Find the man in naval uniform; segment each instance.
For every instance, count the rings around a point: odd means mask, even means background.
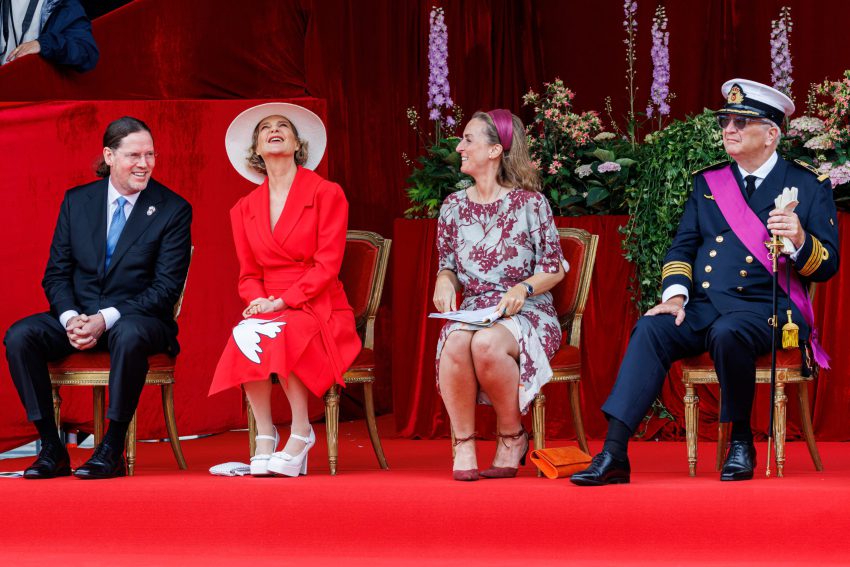
[[[635,325],[614,386],[602,409],[609,422],[604,447],[587,469],[570,477],[576,485],[600,485],[630,482],[627,443],[661,389],[672,362],[708,351],[714,361],[721,388],[721,422],[732,422],[729,448],[721,474],[721,481],[752,479],[756,461],[750,419],[755,390],[755,360],[771,349],[772,281],[765,242],[773,234],[789,239],[794,252],[781,261],[780,282],[792,281],[789,294],[779,291],[780,313],[790,308],[802,343],[812,347],[816,359],[825,364],[826,358],[819,349],[813,329],[811,305],[804,289],[808,283],[825,281],[837,272],[839,260],[836,212],[829,180],[804,163],[787,162],[775,151],[781,135],[780,126],[794,111],[794,104],[787,96],[765,85],[737,78],[721,86],[727,104],[716,112],[725,150],[735,162],[717,164],[695,174],[692,189],[662,271],[662,302],[648,311]],[[787,188],[797,187],[799,203],[793,211],[775,209],[774,200]]]

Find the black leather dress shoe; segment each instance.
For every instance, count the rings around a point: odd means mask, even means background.
[[[628,458],[622,459],[617,459],[609,452],[603,450],[593,458],[589,467],[581,472],[573,474],[570,478],[571,483],[581,486],[598,486],[612,484],[624,484],[630,482],[630,464]]]
[[[66,476],[70,476],[71,472],[70,459],[67,451],[64,446],[51,444],[44,444],[36,460],[24,472],[23,476],[27,479],[45,479]]]
[[[741,441],[731,441],[729,447],[724,465],[722,466],[720,481],[729,481],[748,480],[753,478],[756,454],[755,448],[753,442]]]
[[[81,479],[105,479],[109,478],[122,477],[126,475],[126,466],[123,451],[119,452],[114,450],[108,445],[101,443],[95,450],[91,458],[82,466],[75,470],[74,476]]]

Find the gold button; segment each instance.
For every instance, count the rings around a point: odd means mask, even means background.
[[[747,257],[746,255],[745,261],[749,264],[753,262],[753,257],[748,255]]]
[[[709,252],[709,256],[713,258],[714,257],[717,255],[717,251],[716,250],[712,250]]]
[[[741,270],[739,273],[741,277],[747,277],[748,274],[746,270]]]
[[[705,272],[710,273],[712,270],[712,266],[708,265],[706,265],[704,269],[705,269]]]
[[[742,292],[744,288],[740,286],[738,286],[737,289],[738,292]]]
[[[710,287],[710,283],[706,281],[702,283],[702,287],[706,289]]]
[[[724,240],[723,236],[718,235],[715,239],[717,243],[722,243]]]

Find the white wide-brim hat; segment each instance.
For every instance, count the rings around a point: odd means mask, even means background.
[[[280,115],[290,120],[297,130],[299,138],[307,142],[308,158],[303,167],[313,170],[320,162],[327,146],[327,136],[325,127],[321,119],[314,112],[295,104],[278,102],[257,105],[242,112],[233,120],[227,130],[225,137],[226,152],[232,165],[240,175],[257,184],[262,184],[266,176],[249,166],[248,162],[254,129],[260,121],[269,116]]]

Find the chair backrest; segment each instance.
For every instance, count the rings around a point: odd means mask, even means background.
[[[598,243],[598,236],[577,228],[558,228],[563,254],[570,266],[570,270],[562,281],[551,291],[555,308],[562,328],[567,334],[567,342],[574,346],[578,346],[580,335],[580,324],[589,293],[591,278],[595,262]]]
[[[364,348],[374,348],[374,321],[381,300],[391,245],[391,240],[370,231],[348,230],[345,251],[339,276],[354,312],[357,328],[364,335]]]
[[[188,274],[192,259],[194,251],[194,244],[190,248],[190,253],[189,266],[187,266],[187,272],[186,277],[184,281],[182,289],[177,301],[174,306],[173,315],[174,320],[176,321],[181,312],[187,283],[188,279]]]

